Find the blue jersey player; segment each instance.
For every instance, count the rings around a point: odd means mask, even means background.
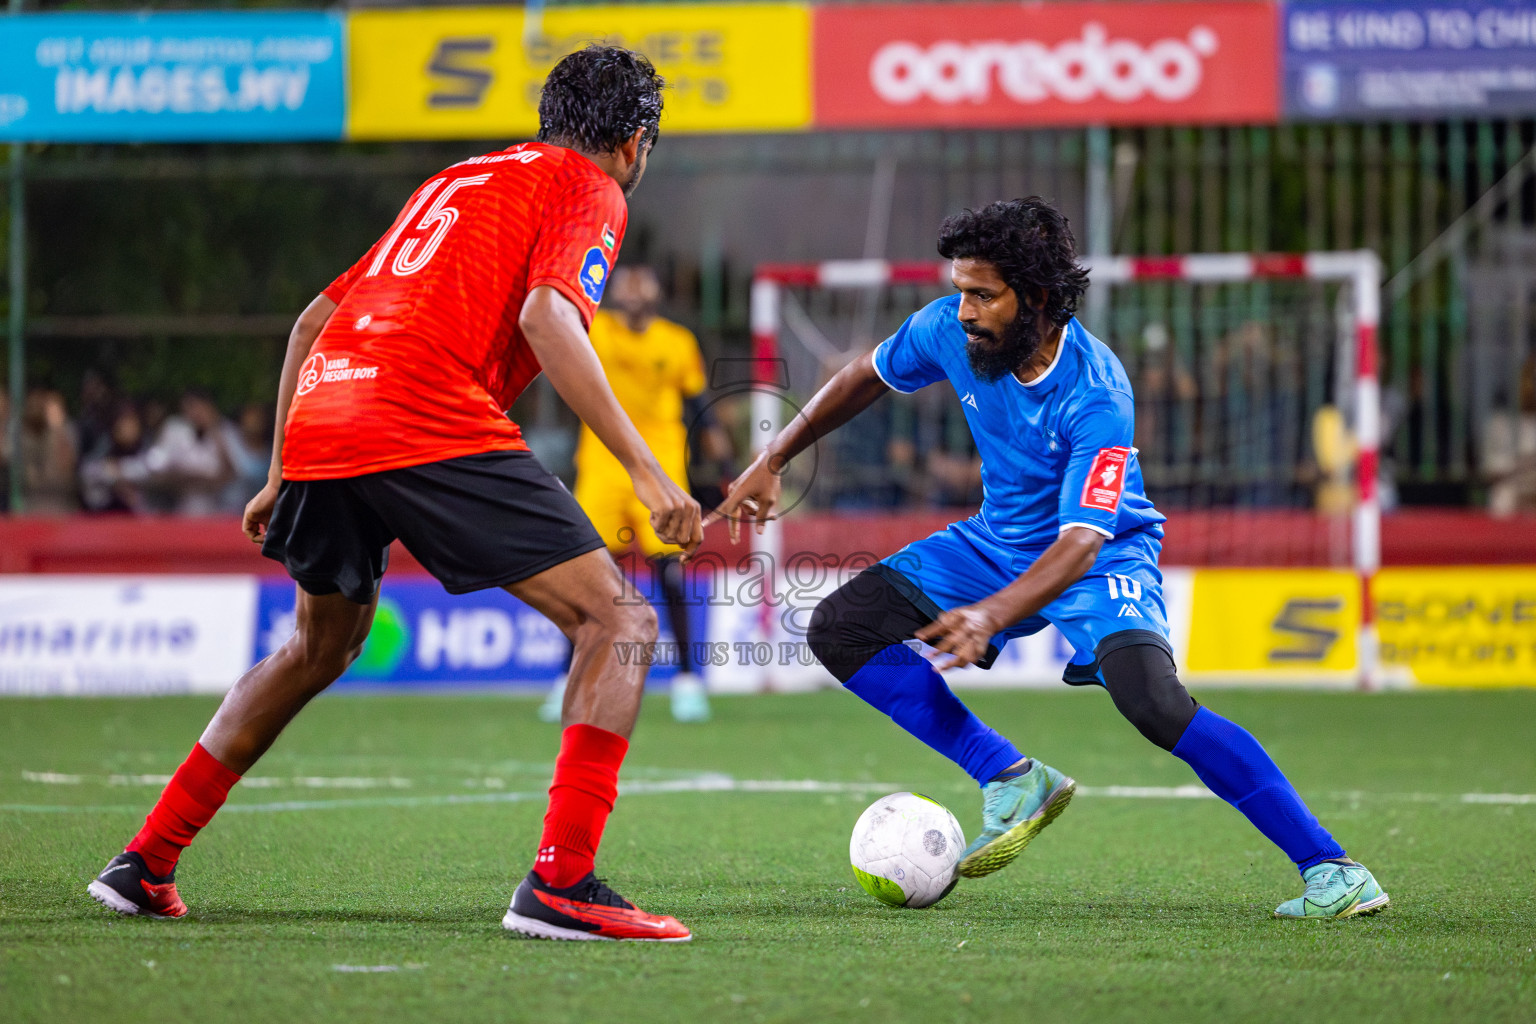
[[[1251,733],[1193,700],[1176,676],[1157,562],[1165,519],[1146,497],[1136,453],[1132,388],[1118,359],[1072,316],[1087,285],[1065,217],[1033,196],[964,212],[944,221],[938,243],[958,292],[917,311],[891,338],[838,373],[740,477],[711,519],[766,521],[779,499],[779,475],[791,458],[891,390],[910,392],[946,380],[955,388],[980,453],[985,496],[980,513],[907,547],[865,571],[823,601],[812,616],[809,640],[820,661],[850,690],[969,773],[983,790],[983,831],[961,856],[959,874],[977,878],[1002,868],[1067,807],[1076,786],[1071,777],[1023,753],[966,709],[931,663],[903,643],[915,637],[933,645],[939,669],[991,662],[1007,640],[1055,625],[1075,649],[1064,681],[1103,686],[1118,709],[1147,739],[1188,763],[1210,789],[1237,809],[1298,866],[1305,892],[1277,908],[1280,917],[1339,918],[1378,911],[1389,901],[1368,870],[1348,858]]]

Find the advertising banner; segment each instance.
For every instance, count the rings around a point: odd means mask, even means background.
[[[1284,88],[1286,117],[1300,119],[1365,119],[1527,116],[1536,108],[1536,4],[1440,0],[1385,2],[1330,3],[1292,2],[1284,8]]]
[[[0,575],[0,693],[37,695],[132,694],[223,692],[249,665],[256,606],[256,583],[252,577],[148,577]]]
[[[1291,569],[1263,570],[1232,569],[1195,571],[1186,666],[1192,674],[1314,682],[1352,678],[1356,668],[1356,635],[1360,620],[1360,582],[1356,575],[1348,571]]]
[[[1383,666],[1424,685],[1495,686],[1536,686],[1536,568],[1459,567],[1455,568],[1384,569],[1376,578],[1374,590]]]
[[[29,14],[0,17],[0,139],[43,141],[105,141],[109,142],[336,139],[341,135],[344,104],[342,16],[323,12],[282,13],[212,12],[206,13],[90,14]]]
[[[0,695],[121,695],[224,692],[249,666],[277,649],[294,631],[294,586],[287,579],[244,576],[0,575]],[[1355,684],[1360,600],[1357,576],[1342,570],[1169,569],[1164,571],[1164,593],[1175,658],[1191,683],[1256,683]],[[1536,567],[1387,568],[1377,575],[1374,590],[1383,668],[1390,683],[1438,686],[1536,686]],[[387,577],[372,631],[362,654],[337,686],[434,688],[545,687],[565,670],[568,644],[551,622],[501,590],[450,596],[430,577]],[[806,690],[835,685],[804,639],[814,606],[841,582],[836,573],[778,581],[723,570],[693,575],[690,630],[694,656],[711,688],[721,693]],[[1008,644],[992,670],[964,669],[946,676],[957,687],[1058,686],[1072,651],[1061,633],[1051,628]],[[643,575],[638,592],[662,612],[657,647],[621,650],[619,657],[647,663],[650,682],[666,685],[682,660],[659,595]]]
[[[1273,122],[1278,116],[1278,50],[1276,9],[1267,3],[1207,2],[1001,4],[828,5],[814,10],[814,116],[817,127],[1000,127],[1039,125]]]
[[[417,577],[385,578],[375,619],[361,656],[336,685],[344,689],[352,686],[473,687],[511,685],[546,687],[565,670],[569,643],[550,620],[499,588],[451,596],[434,579]],[[293,633],[295,594],[293,583],[280,579],[262,580],[253,647],[246,647],[252,663],[276,650]],[[666,647],[673,642],[667,615],[662,613],[657,650],[648,652],[637,649],[619,650],[618,657],[652,661],[649,681],[665,681],[675,674],[678,659]],[[693,609],[695,638],[704,638],[704,604]],[[640,594],[645,594],[650,582],[642,580]]]
[[[662,132],[782,130],[807,128],[809,121],[809,11],[803,4],[733,4],[560,7],[529,16],[517,7],[357,11],[349,17],[351,103],[347,135],[355,139],[526,138],[536,133],[539,92],[548,71],[563,56],[593,41],[623,45],[645,52],[668,82]]]
[[[741,599],[753,586],[734,572],[721,571],[708,612],[708,636],[713,659],[705,675],[712,690],[727,693],[780,692],[816,689],[836,685],[835,679],[816,659],[804,635],[816,605],[859,571],[862,566],[829,572],[812,568],[809,573],[786,572],[777,585],[781,600],[766,609],[757,598]],[[948,684],[961,688],[1060,687],[1065,668],[1075,652],[1064,636],[1050,625],[1038,633],[1009,641],[992,667],[984,670],[973,666],[945,673]],[[1185,569],[1164,570],[1164,599],[1176,661],[1184,664],[1195,572]]]

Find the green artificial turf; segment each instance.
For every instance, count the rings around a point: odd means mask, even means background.
[[[677,915],[697,933],[689,946],[547,943],[508,938],[498,922],[535,846],[557,731],[534,720],[532,701],[491,697],[338,696],[317,701],[254,771],[265,787],[243,786],[183,859],[178,880],[192,916],[175,923],[115,918],[84,895],[85,884],[134,832],[159,788],[141,776],[173,771],[215,705],[206,699],[3,700],[0,716],[0,1021],[922,1021],[1306,1021],[1533,1020],[1536,1002],[1536,802],[1470,803],[1460,794],[1536,794],[1536,692],[1386,694],[1210,691],[1202,699],[1258,734],[1327,824],[1393,895],[1392,907],[1376,918],[1324,923],[1271,920],[1272,907],[1301,890],[1294,869],[1232,809],[1213,799],[1136,799],[1085,792],[1016,864],[921,912],[884,907],[857,888],[846,861],[848,830],[879,787],[863,792],[655,791],[621,798],[600,858],[600,873],[644,908]],[[659,700],[648,703],[624,773],[630,783],[689,785],[707,772],[738,779],[886,783],[948,802],[969,833],[979,824],[978,792],[956,771],[847,693],[720,699],[711,725],[676,726]],[[1192,785],[1193,773],[1121,722],[1101,692],[975,693],[973,707],[1023,747],[1092,787]]]

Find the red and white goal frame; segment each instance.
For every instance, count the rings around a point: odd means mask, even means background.
[[[1357,669],[1361,688],[1375,689],[1380,683],[1379,649],[1372,598],[1372,580],[1380,565],[1381,539],[1378,481],[1380,436],[1379,339],[1381,264],[1374,251],[1361,250],[1294,254],[1203,254],[1149,257],[1121,256],[1083,258],[1092,282],[1100,285],[1146,281],[1179,281],[1214,284],[1280,279],[1338,282],[1349,287],[1354,343],[1354,435],[1357,451],[1355,470],[1356,499],[1353,514],[1352,559],[1360,584],[1361,620],[1357,643]],[[949,262],[893,262],[882,260],[838,260],[815,263],[758,265],[751,290],[751,322],[758,383],[772,386],[777,378],[774,367],[779,354],[782,290],[787,287],[813,287],[825,289],[864,289],[895,285],[948,285],[950,278]],[[752,450],[760,450],[780,431],[782,402],[766,387],[755,390],[752,405]],[[779,524],[772,524],[761,536],[753,535],[756,549],[776,559],[781,555]]]

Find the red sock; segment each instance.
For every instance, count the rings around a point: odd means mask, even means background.
[[[147,817],[144,826],[125,849],[141,854],[149,871],[158,876],[165,876],[173,871],[181,852],[208,823],[225,801],[230,789],[241,777],[219,762],[198,742],[177,770]]]
[[[534,869],[545,883],[558,888],[569,887],[594,870],[594,859],[608,817],[617,797],[617,773],[629,746],[627,740],[612,732],[582,723],[565,728],[550,791],[550,801]]]

